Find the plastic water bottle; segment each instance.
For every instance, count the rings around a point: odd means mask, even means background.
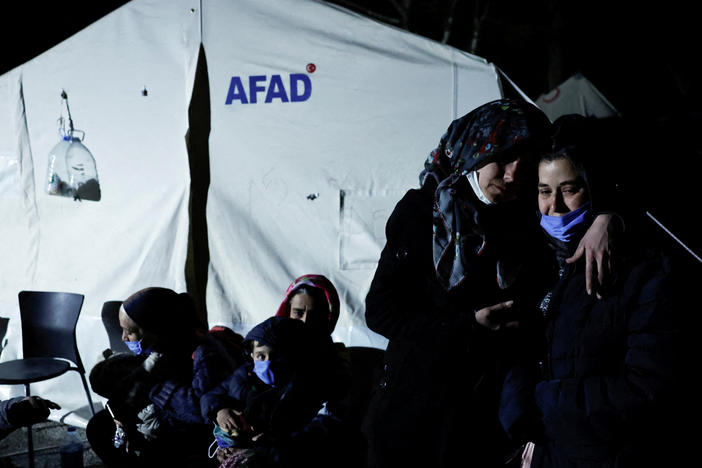
[[[83,468],[83,443],[75,427],[69,425],[60,447],[61,468]]]

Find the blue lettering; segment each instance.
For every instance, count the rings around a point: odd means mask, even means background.
[[[242,83],[238,75],[231,78],[230,85],[225,104],[229,105],[235,100],[240,100],[242,104],[248,104],[248,100]]]
[[[292,102],[297,102],[306,101],[311,96],[312,88],[311,80],[307,75],[303,74],[290,74],[290,98]],[[301,82],[303,88],[302,93],[298,93],[298,82]]]
[[[260,92],[265,91],[265,86],[258,86],[257,83],[262,81],[265,82],[267,77],[264,75],[249,76],[249,94],[251,103],[257,103],[257,93]]]
[[[288,102],[288,97],[286,92],[280,75],[272,75],[265,101],[266,103],[270,103],[273,99],[277,98],[281,99],[281,102]]]
[[[233,76],[231,79],[225,102],[226,105],[230,105],[235,101],[240,101],[241,104],[257,103],[259,94],[265,92],[265,103],[270,103],[277,99],[284,103],[289,102],[301,102],[306,101],[311,97],[312,89],[312,82],[308,75],[302,74],[290,74],[289,79],[289,90],[286,90],[282,75],[276,74],[271,76],[270,83],[266,85],[267,75],[254,75],[248,77],[248,96],[242,80],[239,76]]]

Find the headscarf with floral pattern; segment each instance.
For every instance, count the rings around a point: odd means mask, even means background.
[[[438,185],[435,192],[433,250],[434,264],[439,281],[448,290],[457,286],[466,278],[467,259],[472,255],[480,255],[485,245],[485,238],[478,219],[478,211],[473,203],[458,195],[461,186],[466,187],[466,174],[494,161],[509,161],[518,154],[522,157],[534,156],[547,148],[550,122],[543,112],[533,105],[521,100],[501,99],[486,103],[451,123],[438,145],[430,154],[420,175],[420,182],[423,186],[432,177]],[[498,279],[501,277],[498,265]]]

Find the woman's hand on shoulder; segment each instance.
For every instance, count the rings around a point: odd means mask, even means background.
[[[574,263],[585,255],[586,267],[585,273],[586,281],[586,290],[589,295],[596,294],[598,298],[602,298],[611,277],[612,269],[612,255],[614,234],[621,225],[619,218],[612,214],[600,214],[595,219],[590,227],[580,241],[576,250],[570,258],[566,259],[566,263]]]

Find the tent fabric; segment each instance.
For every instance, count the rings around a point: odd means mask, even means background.
[[[122,299],[145,286],[164,286],[180,292],[187,289],[186,265],[192,242],[204,242],[192,234],[193,187],[207,186],[206,205],[207,278],[205,295],[209,325],[227,325],[242,334],[274,314],[290,281],[303,274],[324,274],[336,285],[341,301],[341,314],[333,338],[349,345],[385,347],[386,340],[365,327],[364,302],[384,240],[385,223],[395,204],[407,190],[416,186],[425,159],[453,118],[502,95],[496,67],[480,58],[316,0],[207,0],[133,0],[52,49],[0,77],[0,206],[3,266],[0,270],[0,318],[9,321],[0,356],[5,361],[22,354],[17,293],[21,290],[52,290],[82,293],[86,297],[76,333],[85,368],[91,368],[109,342],[100,317],[103,302]],[[83,143],[95,157],[102,196],[100,201],[78,201],[45,193],[48,154],[57,142],[62,90],[67,94],[74,126],[86,133]],[[32,390],[59,403],[75,425],[84,425],[89,416],[76,375],[32,386]],[[189,109],[208,110],[210,122],[189,121]],[[0,387],[0,399],[23,393],[20,387]],[[208,157],[193,164],[194,145]]]
[[[448,124],[458,115],[500,96],[497,71],[482,59],[321,2],[286,0],[215,0],[203,3],[203,44],[207,53],[212,113],[210,144],[211,181],[207,210],[210,258],[207,292],[208,316],[212,322],[233,326],[242,333],[275,312],[288,284],[302,274],[323,274],[338,288],[343,306],[333,338],[350,344],[385,347],[385,340],[367,329],[364,318],[364,299],[385,239],[384,227],[391,210],[407,189],[415,187],[425,159]]]
[[[10,319],[1,358],[5,361],[22,355],[17,293],[21,290],[68,291],[86,295],[77,329],[79,347],[85,366],[90,369],[109,342],[100,317],[103,301],[120,300],[144,286],[163,286],[185,291],[184,267],[187,247],[189,172],[184,137],[188,127],[187,114],[192,76],[200,39],[198,15],[191,12],[191,1],[133,1],[34,59],[0,77],[0,189],[0,206],[3,266],[0,270],[0,316]],[[85,131],[84,144],[95,157],[102,194],[101,201],[78,201],[45,193],[48,154],[59,141],[57,119],[61,114],[61,91],[66,91],[75,128]],[[52,381],[32,385],[32,392],[47,395],[69,411],[86,406],[79,377],[68,375]],[[25,392],[20,386],[0,387],[3,398]]]
[[[582,74],[576,73],[551,91],[538,97],[534,103],[543,110],[552,122],[560,116],[567,114],[578,114],[588,117],[606,118],[619,115],[618,111],[596,87]]]

